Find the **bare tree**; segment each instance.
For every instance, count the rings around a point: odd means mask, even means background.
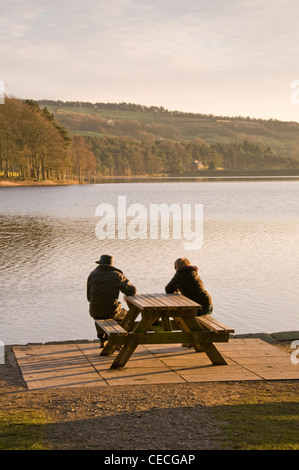
[[[72,141],[70,149],[71,160],[72,164],[72,168],[73,174],[76,173],[79,177],[79,183],[84,183],[84,179],[85,175],[89,175],[94,174],[96,167],[96,159],[93,153],[90,149],[84,137],[80,135],[74,135]]]

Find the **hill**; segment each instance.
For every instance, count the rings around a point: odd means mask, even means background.
[[[271,148],[274,154],[299,160],[299,122],[286,122],[275,120],[254,119],[246,117],[236,117],[218,116],[170,111],[161,107],[146,107],[141,105],[128,103],[105,103],[69,102],[46,100],[40,100],[38,105],[47,107],[49,111],[53,113],[55,119],[68,129],[70,133],[88,136],[105,137],[125,137],[142,142],[154,142],[158,140],[164,140],[179,143],[187,143],[194,142],[207,145],[216,144],[228,144],[248,141],[249,143]]]
[[[4,105],[0,107],[0,179],[6,181],[10,179],[42,181],[51,180],[85,182],[85,177],[114,176],[196,176],[202,174],[211,176],[213,172],[220,174],[268,175],[299,175],[299,124],[276,121],[255,120],[247,118],[234,118],[167,111],[161,107],[152,107],[123,103],[119,104],[107,103],[68,103],[48,101],[21,100],[7,97]]]

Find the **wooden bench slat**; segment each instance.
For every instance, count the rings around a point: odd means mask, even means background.
[[[205,315],[197,317],[197,321],[204,326],[216,332],[227,331],[227,328],[229,327],[226,327],[216,320],[209,315]]]
[[[113,344],[121,345],[154,344],[165,344],[194,343],[200,342],[204,344],[209,343],[219,343],[228,342],[228,335],[220,335],[212,331],[183,331],[169,332],[165,331],[157,333],[155,332],[148,331],[145,333],[138,333],[131,332],[126,336],[113,336],[112,338]]]
[[[196,317],[198,322],[204,326],[205,326],[213,331],[221,333],[222,332],[230,333],[234,333],[234,329],[231,328],[227,326],[221,322],[217,320],[210,315],[204,315]]]
[[[111,319],[108,320],[110,326],[111,326],[116,330],[117,334],[122,335],[127,335],[127,331],[117,322]]]
[[[214,318],[211,318],[214,326],[215,325],[221,329],[221,331],[224,330],[229,333],[234,333],[235,330],[219,321]]]
[[[128,332],[121,327],[115,320],[111,319],[103,319],[98,320],[95,320],[95,322],[103,331],[105,333],[109,336],[116,335],[121,335],[123,336],[128,334]]]

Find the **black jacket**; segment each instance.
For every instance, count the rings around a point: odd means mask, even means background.
[[[197,271],[197,267],[193,266],[184,266],[178,270],[172,279],[165,288],[166,293],[170,294],[172,293],[179,292],[183,295],[198,303],[202,306],[202,311],[197,312],[200,314],[207,313],[211,311],[213,306],[211,297],[205,289],[202,281]]]
[[[90,303],[89,311],[91,316],[98,319],[109,318],[113,318],[113,316],[121,311],[121,305],[118,299],[120,291],[126,295],[135,295],[136,289],[123,274],[122,271],[110,265],[100,265],[92,271],[88,277],[87,284],[87,298]]]

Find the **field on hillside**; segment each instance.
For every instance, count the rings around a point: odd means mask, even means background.
[[[241,142],[245,140],[258,144],[271,147],[276,154],[293,158],[299,159],[299,123],[293,122],[283,122],[275,120],[264,120],[239,117],[233,118],[208,115],[198,115],[175,112],[170,113],[148,112],[142,112],[118,109],[110,109],[81,105],[77,103],[73,105],[59,104],[52,103],[45,106],[54,114],[56,120],[60,121],[71,133],[84,135],[128,137],[142,141],[153,141],[159,139],[171,140],[177,142],[199,142],[210,144],[218,142],[222,143]],[[42,107],[44,102],[39,102]]]

